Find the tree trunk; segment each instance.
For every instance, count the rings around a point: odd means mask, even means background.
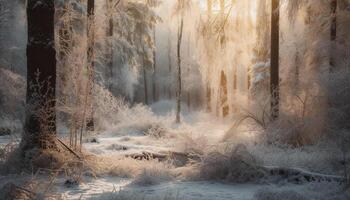
[[[337,30],[337,13],[338,1],[336,0],[332,0],[331,3],[331,25],[330,38],[331,42],[330,55],[330,71],[333,71],[335,67],[334,51],[336,46]]]
[[[271,117],[274,121],[275,120],[279,117],[279,0],[272,0],[271,27],[271,59],[270,74],[270,78],[271,110]]]
[[[220,23],[222,27],[220,33],[219,32],[220,36],[219,34],[220,39],[220,43],[221,47],[224,47],[225,43],[225,36],[226,38],[225,33],[225,0],[220,0]]]
[[[219,102],[222,109],[222,116],[224,117],[228,116],[229,112],[228,95],[227,82],[227,78],[224,72],[222,70],[220,80],[220,102]]]
[[[27,56],[27,77],[26,112],[25,129],[21,144],[22,149],[25,150],[35,148],[43,149],[53,147],[55,143],[56,131],[56,106],[55,102],[56,82],[56,52],[54,46],[54,21],[55,9],[54,0],[40,1],[42,0],[28,0],[27,7],[28,33]]]
[[[64,17],[64,22],[63,20],[62,24],[59,29],[59,49],[58,56],[59,54],[59,59],[65,61],[67,54],[67,52],[69,52],[71,48],[72,32],[73,31],[72,29],[71,14],[69,9],[70,7],[70,2],[65,2],[63,6],[60,10],[60,18],[63,17]]]
[[[58,33],[59,37],[58,57],[57,63],[58,67],[57,74],[57,86],[56,90],[58,90],[57,95],[61,105],[68,106],[70,102],[69,101],[71,88],[69,88],[69,75],[71,72],[70,66],[68,62],[68,59],[73,47],[73,27],[72,12],[75,12],[72,9],[71,2],[65,1],[62,7],[58,8],[58,10],[56,6],[56,15],[59,15],[58,20],[60,20],[60,24]],[[63,123],[71,126],[70,137],[70,144],[72,147],[73,141],[73,123],[72,123],[75,119],[71,118],[75,115],[72,115],[68,112],[63,111],[58,113],[57,114]]]
[[[152,88],[153,102],[155,102],[159,99],[157,99],[157,95],[156,78],[156,63],[157,65],[156,60],[156,47],[155,47],[154,46],[153,55],[153,66],[152,83]],[[156,27],[154,25],[153,35],[154,45],[156,46]]]
[[[172,51],[171,38],[171,31],[169,27],[168,42],[168,63],[169,75],[171,75],[172,71],[172,60],[171,56],[173,55],[171,55]],[[168,86],[168,95],[170,100],[172,97],[172,93],[171,88],[172,90],[171,86],[173,85],[169,83]]]
[[[147,75],[146,67],[145,56],[145,48],[143,44],[142,35],[139,36],[139,42],[141,46],[142,44],[142,67],[143,73],[144,89],[144,97],[145,105],[148,105],[149,103],[148,92]]]
[[[207,83],[206,90],[206,100],[207,108],[206,108],[208,112],[211,112],[212,111],[211,102],[212,97],[211,88],[209,83]]]
[[[183,16],[181,16],[180,25],[178,32],[177,52],[178,66],[177,83],[176,102],[176,123],[180,123],[181,119],[180,120],[181,104],[182,83],[181,76],[181,46],[183,31]]]
[[[295,65],[294,80],[294,85],[295,83],[294,89],[294,93],[297,94],[299,90],[299,86],[300,82],[299,84],[300,80],[299,81],[300,77],[299,79],[300,75],[300,64],[301,64],[299,56],[299,52],[297,50],[295,57]]]
[[[89,41],[88,48],[88,57],[89,73],[89,80],[90,84],[91,84],[89,88],[90,108],[90,114],[87,120],[87,130],[94,131],[93,109],[93,107],[92,103],[93,99],[92,95],[94,84],[94,69],[95,65],[94,60],[94,54],[95,34],[95,0],[88,0],[88,7],[87,5],[88,17],[90,26],[88,30],[88,36],[89,34],[88,41]]]
[[[144,50],[143,48],[142,60],[143,66],[143,70],[144,90],[145,104],[147,105],[149,104],[148,95],[148,91],[147,78],[146,67],[145,65]]]
[[[113,72],[113,66],[114,62],[113,55],[114,57],[113,42],[114,31],[113,12],[113,0],[106,0],[107,12],[109,20],[109,24],[108,28],[107,33],[109,44],[108,48],[109,48],[108,62],[107,64],[109,71],[109,81],[108,86],[110,91],[112,90],[113,80],[114,77]]]
[[[87,63],[88,79],[86,84],[85,97],[83,116],[83,121],[81,129],[80,138],[80,144],[82,144],[83,131],[85,124],[85,117],[86,119],[86,130],[92,131],[94,130],[93,109],[92,101],[93,101],[92,95],[94,82],[94,57],[95,29],[95,23],[94,19],[95,11],[95,4],[94,0],[88,0],[87,3],[87,15],[88,19],[87,28],[88,43],[87,56]]]
[[[211,104],[212,100],[212,93],[210,83],[210,81],[208,80],[206,86],[206,108],[208,112],[211,112],[212,110]],[[208,22],[207,20],[208,26],[208,31],[209,31],[207,39],[208,38],[209,38],[211,34],[211,26],[210,26],[212,14],[213,0],[207,0],[207,12]],[[207,78],[210,79],[210,73]],[[211,47],[207,48],[208,49]]]

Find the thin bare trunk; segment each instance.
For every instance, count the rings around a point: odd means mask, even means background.
[[[176,102],[176,123],[180,123],[181,121],[180,117],[181,107],[181,97],[182,89],[181,64],[181,47],[183,31],[183,27],[184,23],[183,20],[183,16],[181,16],[180,25],[178,32],[177,52],[178,66],[177,83]]]
[[[211,102],[211,95],[212,97],[211,92],[210,84],[208,83],[207,82],[206,93],[207,107],[207,111],[210,112],[212,111]]]
[[[148,93],[147,77],[145,62],[145,56],[144,58],[145,54],[144,56],[145,52],[144,48],[143,46],[142,56],[143,72],[144,87],[144,91],[145,103],[147,105],[149,104]],[[141,39],[139,40],[141,41]],[[139,43],[141,44],[143,43]]]
[[[110,91],[112,88],[113,82],[112,82],[114,77],[113,70],[114,61],[113,56],[114,56],[113,43],[114,30],[113,11],[113,0],[106,0],[107,9],[109,24],[107,32],[107,36],[109,37],[109,53],[108,57],[109,57],[108,61],[109,75],[109,84],[108,86]]]
[[[220,80],[220,102],[219,102],[222,109],[222,116],[225,117],[229,114],[228,96],[227,82],[227,78],[224,72],[222,70]]]
[[[87,9],[88,24],[87,22],[88,30],[87,29],[88,38],[88,48],[87,55],[88,79],[86,84],[84,104],[83,115],[80,133],[80,148],[82,147],[83,133],[84,129],[92,131],[94,130],[93,112],[92,109],[92,93],[94,81],[94,77],[93,73],[94,67],[94,40],[95,42],[94,24],[95,4],[94,0],[88,0]],[[90,117],[87,117],[87,111],[90,106],[91,110],[91,113],[89,113]],[[90,97],[90,101],[89,103],[89,99]]]
[[[171,76],[172,70],[172,59],[171,55],[172,51],[171,38],[171,32],[169,27],[168,42],[168,63],[169,73]],[[173,85],[169,84],[168,92],[169,98],[170,100],[172,97],[171,86]]]
[[[144,85],[144,89],[145,103],[147,106],[149,103],[148,96],[148,92],[147,79],[147,75],[145,67],[143,69]]]
[[[153,55],[153,66],[152,83],[152,88],[153,102],[155,102],[159,99],[157,99],[157,95],[156,78],[156,73],[157,75],[156,66],[156,47],[155,47],[154,46]],[[154,45],[156,46],[156,31],[155,26],[154,29],[153,35]]]

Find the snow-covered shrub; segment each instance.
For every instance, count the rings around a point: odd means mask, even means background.
[[[207,151],[209,147],[207,138],[204,136],[199,135],[197,136],[191,133],[182,133],[177,136],[178,138],[178,142],[176,146],[176,148],[178,151],[183,152],[189,154],[201,156],[202,155]]]
[[[349,71],[350,62],[349,58],[344,58],[344,64],[343,68],[337,70],[324,77],[324,87],[327,88],[328,102],[329,107],[327,112],[328,126],[328,130],[330,133],[328,139],[337,141],[340,150],[342,155],[342,162],[344,166],[344,174],[349,180],[348,158],[347,154],[349,153],[350,149],[350,101],[350,69]]]
[[[136,177],[133,183],[137,185],[141,185],[143,186],[160,184],[161,183],[170,181],[174,179],[174,177],[171,171],[172,167],[173,166],[166,163],[162,163],[157,161],[150,161],[149,163],[145,163],[146,165]]]
[[[116,176],[120,177],[131,178],[138,174],[140,165],[138,161],[134,159],[122,157],[114,156],[101,156],[95,157],[97,156],[90,156],[86,161],[88,167],[97,175],[107,175]]]
[[[330,130],[345,129],[350,129],[350,78],[349,80],[350,74],[350,70],[347,68],[338,70],[330,74],[329,73],[329,77],[324,76],[324,87],[328,90],[327,94],[329,97],[329,107],[330,105],[328,116],[329,114],[330,126]]]
[[[162,124],[161,119],[156,116],[151,110],[151,109],[143,105],[139,104],[134,106],[127,109],[121,111],[117,114],[116,118],[119,122],[117,126],[116,125],[117,130],[115,131],[119,131],[118,134],[126,134],[131,133],[135,134],[144,135],[155,124]]]
[[[0,117],[0,136],[6,135],[10,135],[14,133],[16,133],[16,134],[21,132],[23,123],[21,120],[14,120],[11,116],[9,117],[4,116]]]
[[[316,83],[312,84],[313,80],[307,83],[303,83],[301,89],[297,92],[290,92],[293,90],[287,85],[281,85],[285,92],[281,92],[280,107],[279,117],[275,120],[272,119],[270,109],[270,101],[269,94],[262,94],[254,96],[255,100],[246,107],[241,109],[240,113],[238,113],[234,124],[231,129],[224,138],[225,140],[232,139],[237,133],[237,129],[241,126],[248,126],[255,130],[257,130],[259,141],[266,144],[290,145],[296,147],[317,142],[325,132],[325,115],[324,117],[325,107],[323,109],[325,97],[320,95],[323,93]]]
[[[169,127],[169,124],[171,124],[171,119],[166,117],[160,117],[154,114],[150,108],[146,106],[141,104],[137,104],[132,106],[127,103],[122,97],[117,97],[112,94],[109,90],[101,86],[96,84],[94,88],[94,103],[95,107],[94,114],[94,118],[97,128],[102,131],[110,129],[113,134],[124,135],[130,134],[143,135],[148,135],[152,137],[159,138],[166,136],[167,130],[165,127]]]
[[[118,144],[113,144],[111,145],[106,148],[107,150],[120,151],[125,151],[129,149],[127,148],[129,147]]]
[[[0,163],[3,164],[9,159],[9,157],[13,155],[13,153],[18,146],[19,145],[15,142],[11,142],[5,145],[6,146],[1,146],[0,149]]]
[[[25,147],[27,145],[31,146],[32,138],[37,138],[40,143],[39,145],[44,148],[51,148],[55,142],[56,124],[56,100],[55,96],[49,96],[54,90],[50,84],[50,77],[44,80],[40,80],[40,71],[36,71],[34,80],[29,83],[30,93],[30,101],[27,100],[25,108],[26,110],[26,125],[29,130],[26,130],[21,144]]]
[[[166,128],[161,125],[157,124],[153,124],[151,128],[146,131],[145,134],[146,135],[150,136],[154,138],[158,138],[158,139],[166,136],[167,131]]]
[[[0,118],[8,118],[12,119],[17,118],[21,119],[24,113],[25,91],[25,85],[26,87],[25,79],[21,76],[9,70],[0,67],[0,103]]]
[[[201,162],[199,164],[199,177],[203,179],[216,180],[225,180],[231,182],[239,183],[254,182],[258,181],[265,176],[265,173],[259,168],[258,163],[252,155],[248,151],[244,145],[240,144],[232,148],[226,148],[220,151],[221,150],[212,151],[204,155]]]
[[[95,108],[96,108],[94,112],[95,116],[94,116],[96,124],[98,128],[103,130],[114,126],[119,123],[122,119],[118,116],[123,112],[127,112],[125,111],[129,109],[129,105],[125,102],[123,98],[119,98],[114,96],[109,90],[101,86],[96,84],[94,88],[94,102]]]
[[[334,164],[338,162],[339,157],[339,153],[334,147],[335,145],[330,144],[329,141],[327,143],[316,145],[306,146],[298,148],[282,145],[267,145],[263,144],[253,145],[247,145],[248,150],[254,157],[259,158],[260,163],[264,166],[277,166],[291,168],[295,167],[305,169],[310,171],[328,174],[332,174],[336,171],[342,170]]]
[[[135,178],[134,184],[143,185],[157,184],[166,181],[170,181],[174,177],[172,173],[173,168],[172,164],[160,162],[156,160],[136,160],[136,159],[117,156],[101,156],[97,157],[93,156],[86,160],[87,166],[97,175],[108,175],[121,177],[128,178]]]

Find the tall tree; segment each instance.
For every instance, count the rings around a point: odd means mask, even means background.
[[[270,19],[271,19],[270,15],[270,11],[268,8],[271,0],[260,0],[257,6],[256,19],[256,43],[253,51],[254,55],[253,63],[256,65],[260,63],[267,63],[270,59],[270,50],[269,46],[271,45],[270,38],[271,40],[270,31]],[[269,85],[270,79],[265,75],[269,73],[269,68],[265,68],[261,71],[256,71],[252,68],[250,68],[251,77],[255,77],[263,75],[265,78],[248,82],[250,85],[250,94],[252,98],[256,98],[261,95],[264,96],[269,94]]]
[[[279,15],[280,10],[279,5],[279,0],[272,0],[272,4],[271,17],[271,59],[270,74],[270,78],[271,110],[271,118],[274,120],[278,118],[279,114],[279,19],[280,13]]]
[[[191,6],[191,1],[189,0],[178,0],[176,6],[175,14],[176,12],[179,17],[179,20],[177,44],[177,65],[178,69],[177,70],[177,80],[176,101],[176,123],[180,123],[181,102],[182,96],[182,71],[181,48],[183,36],[184,21],[185,13],[188,12]]]
[[[22,150],[25,150],[35,148],[43,149],[52,147],[55,143],[56,127],[56,106],[55,102],[56,82],[56,52],[54,46],[54,23],[55,7],[54,0],[48,0],[44,1],[40,0],[28,0],[27,5],[28,38],[27,51],[27,90],[26,101],[27,107],[26,111],[25,130],[21,143]]]
[[[86,127],[87,130],[93,131],[94,129],[93,110],[92,95],[94,83],[94,55],[95,33],[95,1],[93,0],[88,0],[87,3],[87,17],[88,21],[87,26],[87,36],[88,40],[87,55],[87,65],[88,79],[86,84],[85,95],[83,115],[83,123],[81,124],[80,139],[80,144],[82,144],[83,130]],[[85,121],[86,118],[86,123]]]
[[[153,30],[153,39],[154,43],[153,56],[153,66],[152,83],[152,88],[153,102],[156,102],[158,100],[157,93],[156,76],[157,72],[156,67],[157,67],[156,56],[156,28],[154,25]]]
[[[148,105],[149,103],[148,93],[147,74],[146,67],[145,48],[146,47],[142,46],[142,66],[143,74],[144,88],[144,92],[145,104]],[[140,34],[140,44],[143,44],[142,37]]]
[[[169,27],[168,34],[168,65],[169,73],[171,76],[172,72],[172,51],[171,36],[171,31]],[[171,84],[169,84],[168,93],[169,99],[173,98],[172,97],[172,93]]]
[[[108,59],[107,64],[109,71],[109,81],[108,86],[111,91],[112,87],[113,83],[112,83],[114,75],[113,74],[113,69],[114,61],[113,57],[114,53],[113,43],[114,29],[114,24],[113,17],[114,7],[117,6],[118,2],[115,6],[113,3],[114,0],[106,0],[107,13],[108,17],[108,25],[107,36],[109,40],[108,53]]]
[[[220,0],[219,5],[220,3],[220,23],[221,29],[219,33],[220,46],[221,45],[223,47],[225,43],[225,28],[226,24],[225,7],[225,0]]]
[[[337,34],[337,13],[338,1],[336,0],[331,0],[331,25],[330,30],[331,28],[330,35],[330,39],[332,44],[330,52],[330,71],[334,70],[335,65],[334,61],[335,62],[333,50],[335,49]]]
[[[225,117],[229,115],[229,111],[228,96],[227,82],[227,78],[224,72],[225,71],[221,71],[220,80],[220,102],[219,102],[221,105],[221,111],[220,111],[223,117]]]
[[[208,28],[208,36],[212,35],[211,34],[211,28],[210,23],[211,25],[212,8],[213,4],[213,0],[207,0],[207,14],[208,22],[207,20]],[[212,96],[211,89],[209,81],[208,82],[206,86],[206,97],[207,103],[206,101],[207,107],[207,111],[209,111],[209,113],[212,109],[211,108],[211,100]],[[210,78],[209,76],[208,78]]]
[[[158,99],[157,90],[156,77],[157,73],[156,66],[157,68],[156,55],[156,24],[154,24],[151,26],[151,30],[153,31],[152,41],[153,40],[153,47],[152,57],[153,55],[152,62],[152,66],[153,70],[152,77],[152,98],[153,102],[156,102]],[[158,0],[146,0],[146,6],[150,8],[152,8],[157,7],[160,3],[160,1]]]
[[[178,31],[177,50],[177,62],[178,66],[177,73],[177,82],[176,101],[176,123],[180,123],[181,119],[180,118],[181,106],[182,90],[181,65],[181,46],[183,33],[184,19],[183,13],[182,12],[180,18],[180,23]],[[183,4],[183,0],[179,0],[182,2]]]

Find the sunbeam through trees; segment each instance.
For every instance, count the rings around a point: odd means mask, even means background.
[[[143,200],[297,200],[348,200],[350,196],[350,0],[25,0],[0,0],[0,200],[62,199]]]

